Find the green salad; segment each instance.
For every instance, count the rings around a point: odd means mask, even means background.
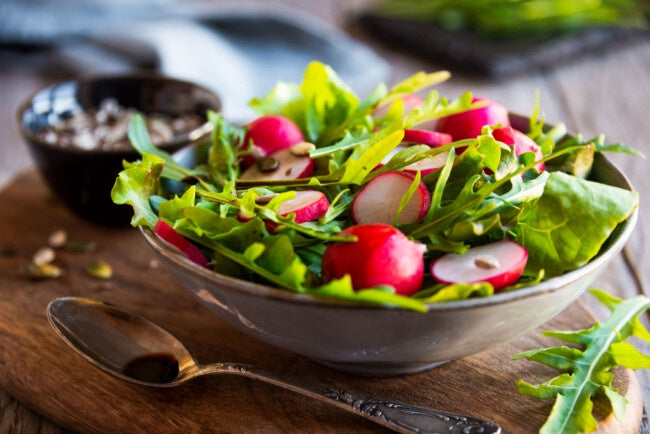
[[[587,140],[566,135],[565,126],[544,127],[537,105],[526,125],[512,125],[506,109],[498,103],[466,93],[451,101],[430,90],[423,99],[416,95],[449,78],[448,72],[418,73],[390,88],[381,84],[363,101],[326,64],[311,62],[300,84],[279,82],[268,94],[249,103],[261,115],[245,126],[233,125],[217,113],[207,113],[213,128],[210,141],[196,145],[197,163],[186,168],[152,143],[141,115],[130,119],[129,138],[142,159],[124,164],[112,191],[113,202],[134,207],[133,226],[145,226],[196,263],[226,275],[296,292],[357,303],[394,306],[425,312],[429,303],[489,296],[496,291],[512,291],[581,267],[597,255],[611,234],[638,206],[638,193],[587,180],[596,153],[607,151],[637,153],[621,144],[605,144],[602,136]]]

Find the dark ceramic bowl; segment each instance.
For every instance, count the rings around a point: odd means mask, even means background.
[[[221,111],[221,103],[219,97],[209,90],[191,83],[149,74],[137,74],[83,79],[56,84],[42,89],[20,106],[17,112],[18,125],[33,158],[43,177],[51,189],[68,208],[83,218],[100,223],[112,225],[127,225],[132,215],[128,207],[115,205],[111,200],[110,193],[118,173],[122,168],[122,160],[133,161],[140,158],[136,150],[98,149],[86,150],[73,147],[64,147],[46,142],[39,133],[62,117],[72,113],[97,109],[100,103],[108,98],[115,99],[123,108],[133,108],[145,114],[161,114],[175,116],[189,114],[195,114],[201,117],[204,123],[190,132],[175,137],[159,146],[169,152],[173,152],[188,144],[205,138],[210,133],[210,126],[206,122],[206,110]]]
[[[385,375],[414,373],[434,367],[442,363],[482,351],[513,339],[541,325],[559,313],[584,292],[622,248],[633,231],[637,218],[637,210],[611,236],[602,252],[588,264],[580,268],[529,287],[509,292],[499,292],[489,297],[430,304],[428,312],[422,313],[391,307],[352,305],[340,301],[300,294],[226,276],[195,264],[147,230],[142,230],[144,237],[184,287],[217,315],[246,333],[268,343],[316,360],[326,365],[349,372],[366,375]],[[626,189],[633,189],[625,176],[602,155],[597,155],[591,175],[592,180]],[[175,155],[182,164],[202,159],[196,152],[197,147],[182,149]]]

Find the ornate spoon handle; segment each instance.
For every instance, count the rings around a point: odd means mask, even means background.
[[[281,375],[255,366],[239,364],[215,364],[204,366],[201,370],[201,374],[214,373],[230,373],[260,380],[331,404],[359,415],[398,432],[409,433],[447,433],[498,434],[502,431],[499,426],[486,420],[388,401],[361,396],[347,391],[306,382],[302,379],[286,378]]]

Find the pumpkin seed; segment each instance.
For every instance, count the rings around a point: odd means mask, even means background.
[[[499,268],[500,264],[497,258],[487,255],[477,256],[474,260],[474,264],[478,267],[484,269],[495,269]]]
[[[86,269],[87,274],[94,278],[103,279],[110,279],[113,272],[111,266],[107,263],[98,259],[97,261],[93,261],[87,264]]]
[[[61,268],[53,264],[49,263],[43,264],[30,264],[23,269],[23,272],[28,276],[34,279],[40,279],[57,278],[61,276],[63,272]]]
[[[316,146],[312,143],[304,141],[291,146],[289,150],[292,155],[297,156],[307,156],[312,151],[316,149]]]
[[[271,172],[277,170],[280,164],[278,160],[273,157],[268,156],[261,158],[256,161],[258,168],[261,172]]]
[[[95,251],[97,247],[96,243],[92,241],[74,240],[68,240],[63,246],[64,249],[76,252],[83,252],[87,253]]]
[[[32,259],[33,264],[38,266],[48,264],[54,260],[56,256],[55,252],[52,248],[48,247],[39,248],[33,256]]]
[[[58,248],[63,247],[66,243],[68,239],[67,231],[60,229],[51,233],[48,239],[48,243],[51,247]]]

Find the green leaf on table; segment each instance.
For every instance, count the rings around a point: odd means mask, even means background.
[[[119,204],[128,204],[132,206],[134,210],[134,215],[131,221],[132,226],[144,225],[153,228],[158,221],[158,217],[152,208],[149,199],[152,196],[159,194],[160,186],[160,177],[165,163],[163,159],[157,156],[145,153],[140,162],[130,163],[126,164],[126,168],[119,173],[111,192],[111,196],[114,203]]]
[[[514,355],[514,359],[525,358],[560,370],[567,371],[548,381],[534,386],[520,379],[517,386],[521,394],[545,399],[556,398],[555,403],[547,420],[540,430],[541,434],[592,432],[599,427],[592,413],[593,407],[592,399],[599,395],[606,397],[610,402],[615,416],[620,420],[624,417],[627,400],[611,388],[614,370],[618,365],[632,369],[643,368],[650,368],[650,357],[639,352],[626,341],[632,335],[648,336],[648,331],[640,324],[639,316],[650,308],[650,299],[643,296],[622,300],[598,290],[591,290],[590,293],[606,304],[611,310],[611,315],[607,320],[588,329],[566,332],[543,332],[545,336],[557,338],[573,344],[577,344],[581,348],[556,347],[537,349]]]
[[[527,214],[521,216],[519,224],[514,230],[515,240],[528,249],[529,255],[527,270],[534,273],[541,269],[545,270],[547,276],[555,276],[584,265],[598,253],[601,247],[618,224],[626,220],[638,205],[638,193],[611,186],[584,180],[559,172],[552,172],[547,180],[543,194],[537,201],[534,207],[527,207]]]

